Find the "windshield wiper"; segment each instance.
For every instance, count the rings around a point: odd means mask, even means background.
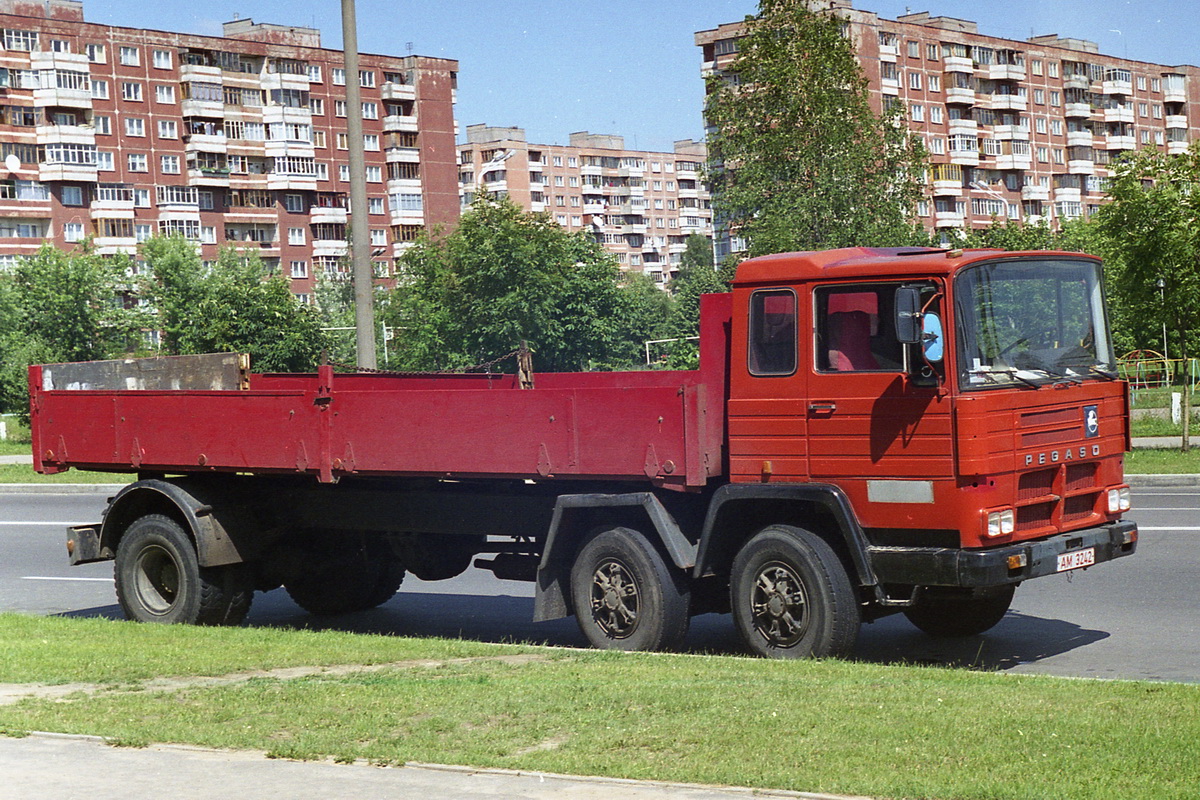
[[[970,370],[968,374],[984,376],[989,382],[996,383],[995,376],[1000,375],[1005,375],[1029,387],[1036,389],[1041,385],[1030,379],[1024,377],[1018,374],[1018,370],[1014,368],[990,368],[986,369],[980,369]]]
[[[1113,381],[1119,379],[1119,374],[1103,370],[1093,365],[1088,367],[1089,373],[1100,376],[1110,381]]]

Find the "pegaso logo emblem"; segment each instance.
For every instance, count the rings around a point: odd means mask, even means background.
[[[1069,448],[1062,450],[1049,451],[1035,454],[1025,454],[1024,459],[1025,466],[1036,464],[1041,465],[1088,458],[1090,453],[1093,458],[1101,455],[1101,447],[1098,443],[1088,446],[1081,446],[1077,448]]]
[[[1097,436],[1099,432],[1098,406],[1093,405],[1083,407],[1083,411],[1085,428],[1085,436],[1088,438],[1093,438]]]

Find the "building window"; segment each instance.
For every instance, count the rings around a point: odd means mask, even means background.
[[[150,192],[148,188],[134,188],[133,192],[134,206],[138,208],[147,208],[151,207]]]
[[[93,122],[97,134],[104,135],[111,135],[111,117],[105,116],[97,116],[93,118]]]
[[[170,104],[174,104],[176,99],[174,86],[163,84],[157,84],[155,88],[156,101],[159,103]]]
[[[339,86],[345,86],[345,70],[342,68],[333,68],[331,71],[333,84]]]
[[[382,167],[378,166],[368,166],[365,168],[366,178],[367,182],[375,183],[382,182]]]
[[[379,151],[380,147],[379,136],[374,134],[364,134],[364,150],[369,151]]]
[[[125,133],[127,136],[140,137],[145,137],[145,119],[134,117],[125,117],[124,120]]]
[[[339,150],[348,150],[348,134],[342,133],[338,133],[335,135],[336,147]]]
[[[216,226],[202,226],[200,230],[200,241],[205,244],[216,244],[217,242]]]
[[[924,122],[924,106],[918,105],[913,105],[910,110],[912,120],[918,122]]]
[[[121,46],[119,50],[119,59],[121,65],[130,66],[140,66],[140,55],[139,50],[135,47],[125,46]]]
[[[310,107],[312,115],[322,116],[325,114],[325,110],[324,100],[321,98],[310,98]]]
[[[124,100],[131,101],[143,101],[143,88],[140,83],[132,82],[123,82],[122,87],[122,96]]]
[[[284,195],[284,206],[286,211],[290,213],[304,213],[306,210],[306,205],[304,201],[304,196],[300,194],[293,194],[289,193]]]
[[[4,29],[4,43],[5,49],[13,51],[32,52],[38,50],[38,32],[8,29]]]
[[[111,152],[97,151],[96,156],[96,161],[97,169],[101,171],[115,171],[114,154]]]
[[[170,69],[172,66],[172,55],[170,51],[162,50],[153,50],[153,67],[160,69]]]
[[[158,137],[162,139],[177,139],[178,135],[177,122],[173,120],[159,120],[158,125]]]
[[[930,106],[930,122],[933,124],[942,124],[943,122],[944,111],[942,106]]]
[[[335,100],[335,117],[343,118],[347,116],[347,103],[343,100]]]
[[[162,155],[160,158],[161,172],[165,174],[179,174],[180,170],[180,161],[178,155]]]
[[[376,84],[376,77],[374,72],[369,70],[360,70],[360,86],[368,88],[373,88]]]
[[[1059,62],[1057,61],[1051,60],[1047,62],[1048,70],[1049,77],[1055,78],[1059,77]]]
[[[362,114],[364,119],[370,120],[374,120],[378,119],[378,104],[374,102],[362,102]]]
[[[304,245],[306,240],[306,232],[304,228],[288,228],[288,245]]]
[[[85,51],[88,61],[92,63],[105,63],[106,57],[106,52],[105,45],[101,44],[85,44]]]
[[[213,191],[204,190],[198,191],[198,205],[200,209],[210,211],[215,209],[215,199]]]
[[[148,172],[148,162],[147,155],[143,153],[131,153],[127,155],[127,167],[129,172]]]
[[[939,75],[928,75],[928,90],[931,92],[940,92],[941,88],[940,86],[941,80]]]
[[[77,186],[63,186],[61,192],[61,201],[64,206],[83,206],[83,195],[82,188]]]
[[[63,224],[63,237],[66,242],[73,243],[82,241],[84,237],[84,227],[82,222],[68,222]]]
[[[368,214],[381,214],[385,213],[385,208],[384,199],[381,197],[370,197],[368,200]]]
[[[109,91],[108,82],[104,80],[99,80],[93,79],[91,82],[91,92],[93,99],[101,99],[105,100],[109,98]]]
[[[308,78],[311,83],[320,83],[323,81],[322,72],[322,68],[320,65],[310,64],[307,68]]]
[[[387,229],[370,229],[370,244],[373,246],[385,246],[387,243]]]
[[[911,69],[908,73],[909,77],[909,88],[912,90],[920,90],[922,86],[921,73]]]

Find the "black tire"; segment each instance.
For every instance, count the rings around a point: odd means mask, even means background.
[[[844,657],[852,652],[862,620],[855,590],[843,564],[828,543],[809,531],[792,526],[776,525],[765,528],[745,543],[734,559],[731,576],[731,605],[735,624],[745,643],[757,654],[775,658]]]
[[[681,646],[688,630],[690,598],[685,577],[672,570],[654,546],[640,532],[619,527],[595,532],[584,542],[576,557],[571,570],[570,583],[573,606],[579,627],[591,645],[597,648],[634,651],[673,650]]]
[[[253,589],[249,571],[243,564],[204,568],[199,566],[197,552],[191,538],[174,519],[153,513],[137,519],[126,530],[117,549],[114,572],[118,601],[128,619],[143,622],[212,625],[237,625],[244,619],[251,605]]]
[[[376,607],[390,600],[397,592],[405,576],[405,570],[384,542],[364,537],[334,538],[315,538],[305,549],[308,568],[298,576],[283,582],[287,593],[302,608],[314,615],[332,615],[356,612]]]
[[[973,636],[985,632],[999,623],[1010,607],[1015,591],[1015,584],[986,590],[952,589],[926,589],[915,606],[904,610],[904,614],[918,629],[934,637],[945,638]]]

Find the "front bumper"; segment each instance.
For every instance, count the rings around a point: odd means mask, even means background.
[[[1132,554],[1136,550],[1137,524],[1131,521],[1119,521],[1095,527],[987,550],[972,550],[948,548],[870,547],[868,551],[878,583],[923,586],[983,587],[1017,583],[1034,578],[1058,573],[1058,556],[1065,553],[1094,548],[1095,565]],[[1014,569],[1010,568],[1010,557],[1024,556],[1024,566]]]

